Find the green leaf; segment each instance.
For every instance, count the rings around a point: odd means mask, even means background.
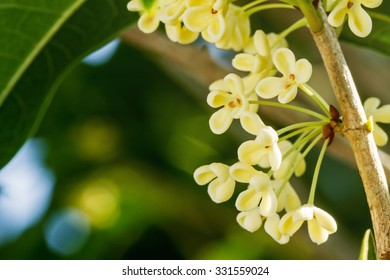
[[[367,229],[365,233],[363,238],[360,252],[359,257],[360,260],[376,260],[376,250],[375,241],[372,233],[370,229]]]
[[[58,30],[61,26],[85,0],[65,0],[58,3],[54,1],[40,1],[2,0],[0,6],[0,41],[0,78],[0,105],[2,104],[23,73],[49,40]]]
[[[136,20],[136,14],[128,12],[126,8],[127,0],[95,0],[91,1],[77,0],[48,1],[40,0],[30,1],[22,0],[9,0],[0,2],[0,38],[10,37],[0,45],[0,82],[1,98],[5,99],[0,108],[0,167],[4,166],[29,137],[34,134],[55,92],[58,85],[64,77],[84,56],[115,37],[124,28]]]
[[[383,1],[382,5],[375,9],[365,9],[370,15],[372,19],[373,24],[373,28],[371,33],[365,38],[358,37],[351,32],[347,26],[345,26],[341,36],[342,41],[343,40],[360,46],[364,46],[375,50],[387,55],[390,55],[390,1]]]

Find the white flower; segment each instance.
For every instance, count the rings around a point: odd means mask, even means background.
[[[186,7],[185,0],[157,0],[160,2],[161,8],[160,19],[163,23],[168,24],[176,25],[180,20],[181,15],[183,14],[186,9]]]
[[[131,0],[127,5],[127,9],[130,11],[139,12],[140,16],[138,21],[138,25],[139,29],[145,33],[151,33],[155,31],[158,27],[160,22],[159,15],[160,11],[159,0],[149,1],[135,0]]]
[[[385,105],[379,108],[380,102],[379,98],[372,97],[367,99],[364,103],[364,109],[367,116],[368,117],[372,116],[374,124],[373,131],[372,131],[375,142],[377,146],[385,146],[388,141],[388,137],[386,133],[377,123],[390,123],[390,105]]]
[[[257,170],[251,165],[247,163],[239,162],[237,162],[230,167],[230,174],[233,179],[238,182],[247,183],[249,183],[252,177],[264,173],[258,170]]]
[[[241,144],[238,150],[238,157],[240,161],[252,165],[259,164],[265,157],[273,171],[279,168],[282,161],[282,157],[281,152],[277,144],[278,140],[278,136],[276,132],[272,127],[263,125],[259,117],[255,118],[256,114],[245,114],[246,119],[243,116],[241,123],[245,130],[252,134],[257,135],[256,139],[247,141]],[[247,116],[253,116],[251,118]]]
[[[369,15],[362,7],[362,5],[368,8],[375,8],[381,5],[382,0],[340,0],[331,12],[328,17],[328,21],[331,26],[337,27],[341,26],[344,22],[346,15],[348,15],[348,24],[352,32],[356,35],[360,37],[364,37],[368,36],[372,29],[372,21]]]
[[[199,34],[191,31],[185,26],[180,22],[175,23],[177,24],[165,24],[166,33],[168,37],[171,41],[180,43],[181,44],[189,44],[193,42],[198,38]]]
[[[290,239],[289,235],[282,234],[279,229],[280,218],[278,214],[274,214],[273,216],[267,217],[267,219],[264,226],[265,231],[276,241],[280,244],[284,244],[288,243]]]
[[[202,166],[196,169],[194,173],[194,178],[197,184],[202,185],[208,184],[208,193],[210,197],[213,201],[217,203],[221,203],[226,201],[232,197],[235,187],[235,181],[230,177],[229,172],[229,166],[221,163],[213,163],[211,164]]]
[[[232,49],[236,51],[240,51],[247,45],[250,40],[250,22],[249,17],[241,7],[236,6],[230,3],[225,19],[226,26],[225,31],[222,37],[218,41],[214,41],[217,48],[224,49]],[[204,39],[212,43],[212,38],[207,38],[207,33],[202,33]]]
[[[262,223],[262,217],[260,213],[258,208],[255,208],[255,209],[248,211],[241,212],[238,214],[236,219],[239,225],[243,228],[250,232],[254,232],[258,230],[261,227]]]
[[[257,30],[254,35],[254,46],[256,51],[257,52],[253,54],[249,53],[241,53],[236,55],[232,61],[233,67],[241,71],[249,72],[254,73],[261,73],[265,71],[267,74],[271,72],[273,73],[274,67],[272,60],[271,49],[267,36],[262,30]]]
[[[306,204],[293,211],[287,212],[281,219],[279,225],[279,229],[282,234],[290,236],[290,237],[300,228],[304,221],[308,221],[308,230],[311,240],[319,245],[327,241],[329,235],[337,231],[337,225],[333,217],[329,214],[323,210],[313,205]]]
[[[289,154],[282,162],[281,165],[278,170],[277,170],[273,173],[273,177],[276,179],[282,179],[286,177],[292,168],[296,169],[294,170],[295,176],[300,177],[305,172],[306,168],[306,164],[304,159],[300,160],[300,161],[296,167],[295,165],[302,155],[301,153],[300,153],[296,150],[295,150]],[[289,151],[289,150],[292,146],[292,142],[286,140],[278,143],[279,148],[281,151],[282,155]]]
[[[245,84],[241,78],[235,74],[228,74],[223,80],[219,80],[210,85],[210,92],[207,98],[207,102],[212,108],[221,108],[211,116],[209,123],[211,130],[216,134],[222,134],[229,128],[234,118],[238,120],[245,111],[256,111],[259,105],[250,105],[248,99],[256,100],[257,98],[253,92],[246,91]]]
[[[273,188],[271,184],[270,179],[268,175],[264,173],[261,173],[251,178],[250,183],[247,189],[239,194],[236,201],[236,208],[240,211],[250,211],[256,208],[259,208],[259,211],[262,216],[266,217],[274,215],[276,213],[277,205],[277,198]]]
[[[278,196],[278,203],[277,212],[282,212],[280,211],[285,210],[287,212],[291,212],[291,211],[295,210],[301,206],[301,202],[299,197],[294,188],[293,188],[289,182],[286,182],[284,186],[282,191],[281,192]],[[279,192],[280,186],[281,188],[284,181],[285,180],[273,180],[271,181],[274,185],[275,192]]]
[[[184,23],[188,29],[194,32],[200,32],[208,34],[205,37],[210,39],[212,43],[220,40],[224,33],[226,28],[226,25],[224,16],[228,7],[227,0],[186,0],[186,4],[187,8],[181,17]]]
[[[305,59],[300,59],[296,62],[293,52],[286,48],[281,48],[276,50],[273,56],[273,61],[275,66],[283,75],[283,77],[267,77],[259,82],[256,88],[256,92],[261,98],[269,99],[278,96],[279,103],[287,103],[293,100],[297,94],[299,86],[305,83],[310,79],[312,72],[312,65]]]

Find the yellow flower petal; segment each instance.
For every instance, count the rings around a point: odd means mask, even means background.
[[[239,225],[246,230],[250,232],[254,232],[258,230],[261,227],[262,223],[262,219],[258,209],[257,208],[253,210],[248,212],[241,212],[238,214],[236,219]]]
[[[209,122],[210,129],[211,129],[213,133],[217,134],[221,134],[225,132],[230,126],[233,120],[232,114],[232,110],[228,107],[223,107],[211,115]]]
[[[376,110],[376,111],[373,115],[374,120],[375,122],[386,123],[390,123],[390,105],[385,105]]]
[[[315,219],[320,227],[326,230],[327,232],[332,233],[336,232],[337,230],[337,226],[336,222],[332,216],[330,214],[323,210],[317,207],[315,207],[314,211],[314,215]]]
[[[329,234],[328,232],[319,226],[318,222],[314,219],[308,221],[308,232],[311,240],[315,243],[319,245],[327,241]]]
[[[339,2],[341,3],[335,7],[331,12],[328,17],[328,22],[331,26],[336,27],[338,27],[342,25],[347,14],[348,10],[347,5],[348,3],[349,2],[344,0],[343,2]]]
[[[296,62],[295,67],[295,71],[294,76],[295,74],[295,79],[298,85],[308,82],[312,74],[312,66],[310,62],[306,59],[300,59]]]
[[[212,18],[212,15],[210,11],[210,7],[208,6],[196,6],[194,7],[189,8],[183,13],[182,18],[183,22],[188,29],[194,32],[201,32],[206,29],[209,25]]]
[[[289,242],[290,237],[287,235],[282,235],[279,230],[279,224],[280,220],[279,215],[275,214],[273,216],[267,217],[267,219],[264,225],[264,228],[267,233],[276,241],[280,244],[285,244]]]
[[[240,121],[241,125],[244,129],[246,131],[251,134],[256,135],[258,135],[261,129],[265,127],[265,125],[258,114],[251,112],[245,111],[240,118]]]
[[[249,187],[248,189],[240,193],[237,198],[235,205],[238,210],[241,211],[249,211],[253,209],[258,207],[262,195],[256,191],[253,187]]]
[[[267,153],[267,152],[264,148],[263,150],[261,146],[257,141],[251,140],[243,143],[239,146],[238,151],[238,157],[241,162],[247,163],[253,165],[257,164]]]
[[[268,77],[261,80],[256,87],[255,91],[256,91],[257,95],[261,97],[266,99],[270,99],[275,97],[285,90],[286,83],[285,83],[284,79],[276,77]]]
[[[293,222],[293,218],[292,217],[294,213],[295,212],[287,212],[281,219],[279,225],[279,230],[281,234],[290,236],[290,237],[302,226],[303,222],[304,221],[301,221]]]
[[[216,108],[227,105],[231,99],[232,95],[224,91],[214,90],[209,93],[207,97],[207,104],[212,107],[215,108]]]
[[[254,35],[254,44],[257,52],[262,56],[266,57],[270,55],[271,54],[270,49],[270,45],[268,41],[267,35],[261,30],[257,30]]]
[[[250,179],[261,171],[257,171],[252,165],[246,163],[240,162],[236,163],[230,167],[230,173],[233,179],[237,181],[237,182],[248,183],[250,182]]]
[[[295,62],[295,57],[292,51],[286,48],[281,48],[277,50],[276,50],[273,56],[273,61],[275,66],[283,75],[288,77],[291,73],[295,73],[295,66],[296,60]]]
[[[374,124],[374,130],[372,131],[376,146],[384,146],[387,144],[388,140],[388,136],[386,132],[375,123]]]
[[[360,37],[364,37],[368,36],[372,29],[372,22],[370,17],[366,11],[359,5],[353,5],[348,14],[348,24],[352,32],[356,35]]]
[[[213,180],[209,185],[208,189],[208,193],[211,199],[216,203],[221,203],[226,201],[230,199],[234,192],[235,186],[235,182],[232,178],[228,178],[226,181],[222,181],[218,179]]]
[[[361,0],[362,5],[364,5],[366,7],[371,8],[375,8],[379,7],[382,3],[382,0]]]
[[[143,13],[139,19],[138,22],[138,27],[142,32],[147,33],[151,33],[155,31],[158,27],[160,22],[157,16],[153,13]]]
[[[207,184],[216,177],[216,174],[210,169],[209,165],[203,165],[196,169],[194,173],[194,178],[197,184],[199,185],[203,185]]]
[[[249,54],[245,53],[242,53],[238,54],[233,58],[232,63],[233,67],[237,69],[237,70],[249,72],[254,72],[257,67],[258,64],[259,66],[259,58],[256,56]]]

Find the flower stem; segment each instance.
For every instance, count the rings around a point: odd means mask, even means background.
[[[329,118],[330,118],[329,105],[322,97],[320,94],[307,84],[303,84],[298,87],[302,90],[318,104],[321,109],[325,112],[328,117]]]
[[[286,127],[282,128],[277,131],[278,135],[279,136],[289,131],[302,128],[307,128],[304,130],[312,129],[310,128],[316,127],[320,127],[329,122],[323,121],[319,121],[315,122],[303,122],[290,125]]]
[[[313,5],[311,0],[300,0],[302,1],[297,1],[297,3],[300,9],[304,15],[306,17],[312,32],[320,32],[323,28],[323,23],[317,11]]]
[[[313,205],[314,203],[315,192],[319,175],[320,168],[324,157],[327,146],[328,146],[329,138],[324,141],[324,142],[319,156],[317,161],[313,176],[310,192],[309,196],[308,203],[309,204]]]
[[[279,34],[280,37],[283,38],[284,38],[294,31],[305,26],[307,26],[307,19],[304,17],[297,21],[286,29],[280,33]]]
[[[256,0],[258,1],[253,1],[241,7],[244,10],[248,10],[248,9],[260,4],[269,0]]]
[[[322,120],[327,121],[329,120],[329,117],[318,113],[311,110],[296,106],[288,104],[284,104],[276,102],[268,101],[249,101],[250,104],[257,104],[266,106],[270,106],[284,108],[292,110],[306,114],[317,118]]]
[[[282,183],[276,194],[279,196],[295,171],[296,168],[312,149],[318,141],[322,139],[322,135],[320,134],[319,136],[318,134],[320,130],[312,130],[314,131],[304,138],[308,140],[304,141],[303,139],[301,140],[305,143],[298,143],[302,145],[298,148],[299,151],[303,149],[303,148],[315,135],[318,135],[316,138],[315,138],[305,150],[294,163],[288,174]],[[292,150],[294,146],[297,147],[297,143],[293,143],[295,144],[288,150]]]
[[[264,5],[256,6],[252,8],[245,11],[248,16],[250,16],[255,13],[258,12],[265,10],[274,9],[286,8],[287,9],[293,9],[295,8],[290,5],[286,4],[266,4]]]

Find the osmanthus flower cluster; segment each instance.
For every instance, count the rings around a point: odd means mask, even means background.
[[[263,226],[265,231],[278,243],[285,245],[306,221],[311,241],[320,244],[324,242],[338,229],[335,220],[329,213],[315,205],[315,192],[321,164],[327,148],[332,142],[335,134],[343,129],[342,118],[335,107],[327,103],[318,92],[308,85],[312,72],[312,65],[307,59],[296,57],[292,50],[288,48],[286,37],[294,31],[307,25],[306,18],[300,19],[280,33],[266,33],[262,30],[251,31],[250,17],[259,12],[270,9],[296,9],[299,1],[294,0],[274,1],[261,0],[249,1],[246,5],[238,6],[230,0],[131,0],[127,6],[129,10],[139,12],[140,16],[138,23],[139,28],[146,33],[154,32],[162,22],[168,36],[173,41],[185,44],[193,42],[200,37],[222,49],[234,49],[237,53],[232,61],[232,66],[242,74],[231,73],[210,85],[207,100],[208,105],[215,109],[209,120],[210,130],[216,134],[224,134],[235,120],[250,137],[237,147],[237,161],[228,164],[219,162],[203,165],[195,170],[194,178],[198,185],[207,186],[209,197],[216,203],[223,203],[234,197],[238,224],[249,232],[255,232]],[[365,37],[371,30],[371,20],[363,8],[375,8],[381,4],[381,0],[329,0],[323,2],[329,14],[328,20],[330,24],[336,27],[343,25],[347,17],[351,29],[357,36]],[[287,110],[295,110],[313,119],[293,124],[277,129],[263,122],[261,115],[263,106],[277,107]],[[371,121],[373,134],[378,146],[387,143],[387,135],[376,123],[390,123],[390,105],[379,107],[380,101],[374,98],[367,100],[364,107]],[[314,171],[309,196],[303,204],[291,182],[293,176],[301,176],[306,170],[305,158],[320,142],[322,145]],[[316,111],[291,104],[298,94],[303,94],[310,98],[318,107]]]

